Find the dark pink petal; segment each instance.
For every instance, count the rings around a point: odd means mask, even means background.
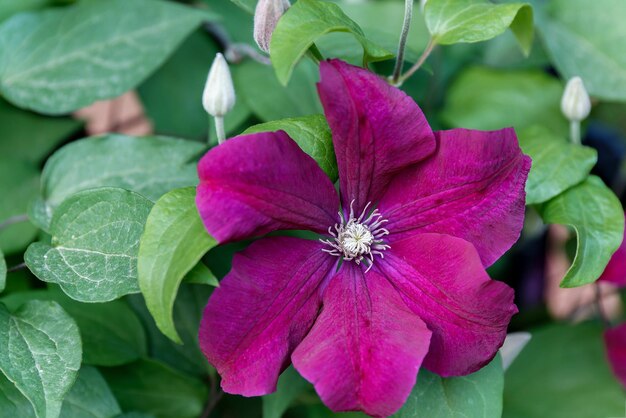
[[[626,322],[617,327],[605,331],[604,338],[609,362],[614,373],[618,378],[624,387],[626,387]]]
[[[324,232],[336,222],[339,203],[333,184],[313,159],[303,152],[287,134],[281,131],[272,133],[258,133],[236,137],[209,151],[201,160],[198,167],[200,182],[197,191],[196,203],[201,217],[209,233],[221,243],[257,236],[279,229],[302,229]]]
[[[363,274],[361,268],[347,261],[324,291],[322,312],[310,332],[292,355],[293,364],[303,377],[312,382],[324,403],[335,411],[347,411],[360,410],[372,416],[387,416],[393,414],[403,405],[416,381],[416,377],[423,359],[428,350],[431,333],[420,319],[407,308],[396,291],[385,278],[373,271]]]
[[[393,175],[401,169],[423,159],[433,152],[435,145],[434,136],[421,110],[411,98],[397,88],[391,86],[383,79],[367,70],[347,64],[338,60],[331,60],[320,64],[321,78],[318,90],[333,137],[333,141],[338,164],[343,206],[347,207],[355,198],[355,209],[359,214],[368,201],[377,201]]]
[[[392,243],[390,249],[386,251],[384,260],[375,264],[398,289],[407,305],[424,321],[433,333],[429,352],[424,362],[426,368],[443,376],[465,375],[476,371],[489,362],[503,343],[510,318],[518,311],[513,302],[514,291],[505,284],[489,278],[474,247],[469,243],[459,238],[437,234],[421,234],[414,237]]]
[[[598,280],[614,283],[613,284],[621,288],[626,286],[626,231],[625,229],[624,240],[616,252],[614,253],[604,271]]]
[[[199,333],[200,345],[209,362],[214,366],[222,377],[222,387],[225,392],[250,396],[264,395],[274,391],[279,374],[288,366],[291,353],[308,332],[317,315],[320,304],[320,284],[336,264],[336,259],[321,251],[322,244],[318,242],[286,237],[273,237],[259,240],[234,257],[232,270],[213,293],[204,311]]]
[[[417,233],[432,232],[456,236],[471,242],[476,247],[485,266],[491,265],[495,261],[517,241],[523,224],[525,201],[524,189],[531,162],[530,158],[521,153],[514,130],[510,128],[488,132],[460,129],[436,132],[437,152],[426,161],[406,171],[394,179],[379,205],[379,210],[389,221],[386,227],[390,232],[389,241],[406,238]]]

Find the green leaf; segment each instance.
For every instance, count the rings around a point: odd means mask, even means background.
[[[571,187],[581,182],[586,178],[597,161],[597,152],[592,148],[572,144],[553,134],[548,130],[540,126],[533,126],[517,133],[522,151],[531,157],[532,165],[526,185],[526,204],[535,204],[544,202],[556,196]]]
[[[0,143],[0,155],[5,156],[38,164],[65,139],[81,127],[82,122],[66,117],[50,117],[23,110],[13,106],[6,101],[0,98],[0,126],[2,126],[2,139]]]
[[[507,371],[505,377],[504,406],[504,418],[578,418],[601,417],[619,417],[624,415],[624,398],[623,391],[609,369],[602,337],[603,327],[598,324],[587,323],[575,325],[551,325],[534,332],[531,340]]]
[[[139,285],[149,310],[154,318],[159,329],[174,342],[182,343],[174,324],[172,311],[178,288],[183,278],[200,260],[205,253],[218,243],[206,231],[198,213],[195,203],[195,187],[172,190],[158,200],[149,214],[143,235],[141,237],[137,265]]]
[[[521,3],[494,4],[484,0],[432,0],[427,2],[424,11],[426,24],[435,43],[446,45],[458,43],[469,43],[485,41],[493,38],[501,34],[510,27],[524,53],[528,54],[532,45],[534,32],[532,9],[529,4]]]
[[[513,125],[517,131],[532,125],[542,125],[564,138],[568,132],[568,125],[560,110],[560,102],[563,89],[561,82],[539,70],[503,71],[472,67],[461,73],[448,91],[442,116],[443,120],[451,126],[487,130],[494,130]]]
[[[5,0],[0,3],[0,21],[1,21],[15,14],[23,11],[34,10],[42,8],[48,5],[53,1],[50,0]]]
[[[501,416],[504,379],[501,359],[498,355],[492,362],[477,372],[466,376],[447,378],[443,378],[422,368],[419,373],[417,383],[413,389],[406,403],[394,417],[401,418],[445,418],[456,417],[479,418],[496,418]]]
[[[0,374],[0,417],[3,418],[29,417],[33,417],[35,414],[32,406],[28,399],[22,395],[12,382],[7,379],[1,372]]]
[[[14,217],[24,215],[27,211],[28,204],[37,194],[39,183],[39,173],[33,164],[13,158],[10,154],[3,154],[0,158],[0,197],[0,224]],[[0,228],[0,250],[7,254],[11,254],[19,251],[26,247],[36,236],[36,228],[28,222],[17,222]]]
[[[257,1],[258,0],[231,0],[233,3],[237,5],[244,10],[249,13],[252,14],[254,13]]]
[[[4,374],[32,404],[38,418],[58,418],[63,399],[75,380],[81,361],[81,342],[78,328],[70,316],[55,302],[29,301],[12,314],[0,303],[0,369]]]
[[[144,329],[139,319],[132,309],[124,301],[118,300],[106,303],[91,304],[79,303],[69,298],[55,286],[47,290],[39,290],[10,293],[0,300],[9,310],[13,310],[30,300],[50,300],[59,303],[62,307],[76,322],[79,328],[83,345],[83,362],[91,365],[108,366],[114,366],[129,363],[147,355],[147,341]]]
[[[46,163],[42,176],[42,185],[45,204],[38,217],[38,224],[43,227],[49,227],[49,219],[55,208],[69,196],[83,190],[106,186],[124,188],[140,194],[154,201],[167,192],[173,189],[197,184],[197,179],[195,159],[205,150],[205,145],[196,142],[156,136],[138,137],[111,134],[103,136],[87,138],[67,145],[55,153]]]
[[[374,2],[354,2],[350,0],[343,0],[338,2],[343,11],[361,27],[367,38],[389,51],[396,51],[404,18],[404,3],[393,0],[378,0]],[[429,35],[423,19],[416,16],[412,20],[406,43],[405,57],[407,61],[415,62],[428,43]],[[356,40],[341,33],[324,36],[315,43],[323,53],[328,45],[327,39],[332,36],[336,38],[335,43],[339,43],[341,38],[351,49],[342,52],[336,48],[331,48],[329,56],[347,58],[356,64],[362,61],[360,48]],[[381,22],[386,22],[382,26]]]
[[[561,287],[575,287],[594,282],[602,274],[612,255],[622,243],[624,228],[624,211],[620,202],[611,190],[605,186],[601,179],[595,176],[590,176],[585,181],[570,189],[539,207],[539,211],[545,223],[551,223],[571,226],[577,233],[577,244],[576,255],[572,264],[561,283]]]
[[[164,335],[156,326],[154,320],[146,307],[142,295],[131,295],[127,298],[131,306],[140,317],[148,334],[149,350],[151,357],[164,362],[178,370],[201,378],[205,378],[210,367],[205,357],[200,350],[198,338],[198,331],[203,311],[214,288],[206,285],[194,285],[183,283],[179,288],[177,297],[174,306],[174,315],[175,324],[184,345],[175,343]]]
[[[369,41],[360,27],[345,14],[337,4],[315,0],[300,0],[289,8],[279,21],[272,35],[270,47],[272,62],[278,79],[283,85],[287,85],[296,64],[319,37],[332,32],[348,32],[354,36],[363,48],[363,62],[370,62],[383,60],[391,58],[393,54]]]
[[[208,15],[199,11],[169,2],[152,0],[110,0],[79,2],[76,6],[19,14],[2,23],[0,31],[0,91],[7,100],[19,106],[50,114],[68,113],[98,100],[115,97],[134,87],[159,66],[184,38]]]
[[[297,118],[290,118],[268,122],[250,127],[243,134],[251,133],[283,130],[299,145],[302,150],[313,158],[334,183],[338,177],[338,169],[332,141],[332,134],[324,116],[322,115],[311,115]]]
[[[310,383],[301,377],[297,371],[292,367],[288,367],[281,375],[278,382],[276,392],[263,397],[263,418],[281,418],[283,414],[289,407],[297,397],[311,387]]]
[[[0,293],[4,290],[6,285],[7,267],[5,259],[3,254],[1,250],[0,251]]]
[[[217,278],[208,268],[201,260],[186,274],[183,280],[185,283],[192,284],[197,284],[208,285],[216,287],[220,286]]]
[[[273,70],[268,66],[249,60],[232,68],[235,85],[239,100],[243,101],[259,119],[266,121],[321,113],[323,110],[314,85],[319,79],[318,68],[312,62],[302,61],[296,67],[288,87],[283,86],[279,83]]]
[[[161,363],[151,360],[141,360],[132,364],[115,368],[108,368],[101,371],[123,409],[150,413],[159,418],[197,418],[202,412],[207,395],[207,387],[203,382],[179,372]]]
[[[139,291],[136,268],[139,240],[152,205],[150,201],[136,193],[117,188],[101,188],[80,192],[67,199],[58,207],[52,220],[50,231],[52,236],[51,245],[39,242],[30,245],[25,255],[25,261],[30,270],[40,279],[47,282],[59,284],[62,290],[73,299],[84,302],[106,302],[130,293],[135,293]]]
[[[544,44],[554,64],[561,75],[567,79],[578,75],[584,80],[585,86],[591,95],[608,100],[626,101],[626,57],[622,42],[617,41],[626,37],[626,28],[623,24],[623,19],[626,14],[626,2],[619,0],[608,0],[591,2],[583,0],[552,0],[551,2],[538,2],[537,7],[545,6],[545,13],[538,13],[538,28]]]
[[[120,408],[107,383],[97,369],[93,367],[85,366],[80,369],[77,379],[63,402],[60,418],[111,418],[121,413]]]

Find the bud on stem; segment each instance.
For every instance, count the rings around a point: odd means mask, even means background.
[[[216,130],[218,138],[218,143],[222,143],[225,139],[223,116],[227,113],[234,107],[236,99],[234,87],[228,65],[223,55],[219,52],[215,58],[209,72],[205,86],[202,99],[203,106],[207,113],[215,118]]]
[[[269,53],[271,37],[276,26],[280,18],[290,6],[289,0],[259,0],[256,7],[254,17],[254,38],[259,48],[265,52]]]
[[[570,122],[570,138],[573,143],[581,143],[580,122],[585,119],[589,115],[591,108],[591,104],[589,96],[580,77],[572,77],[567,83],[561,101],[561,109],[563,114]]]

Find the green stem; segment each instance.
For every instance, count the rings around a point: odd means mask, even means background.
[[[29,219],[27,214],[20,214],[22,215],[17,215],[10,217],[4,221],[0,223],[0,230],[1,230],[14,224],[28,221]]]
[[[222,144],[225,140],[225,138],[224,120],[223,116],[216,116],[214,117],[215,123],[215,127],[217,135],[218,143],[218,144]]]
[[[404,74],[400,77],[397,83],[394,84],[399,87],[400,85],[414,74],[423,64],[430,55],[436,45],[435,41],[431,38],[422,54],[419,58],[417,62]]]
[[[396,61],[394,69],[392,76],[392,83],[395,84],[397,83],[400,77],[404,62],[404,57],[407,39],[410,28],[412,18],[413,10],[413,0],[405,0],[405,8],[403,24],[400,38],[398,46]]]
[[[570,121],[570,139],[572,143],[581,145],[581,132],[580,125],[581,125],[580,121],[579,121],[574,120]]]
[[[324,58],[317,46],[313,43],[309,48],[307,51],[306,55],[313,60],[313,62],[318,66],[320,62],[324,60]]]

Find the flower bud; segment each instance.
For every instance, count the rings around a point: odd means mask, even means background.
[[[223,55],[219,52],[215,58],[210,69],[205,86],[202,99],[203,107],[209,114],[215,117],[222,117],[232,109],[235,104],[236,99],[234,87],[228,65]]]
[[[259,0],[256,7],[254,17],[254,39],[261,50],[269,53],[270,43],[271,37],[279,19],[285,12],[289,8],[290,4],[288,0]]]
[[[563,94],[561,102],[561,109],[566,118],[571,121],[577,121],[579,122],[585,119],[590,113],[591,105],[589,96],[580,77],[573,77],[568,81]]]

